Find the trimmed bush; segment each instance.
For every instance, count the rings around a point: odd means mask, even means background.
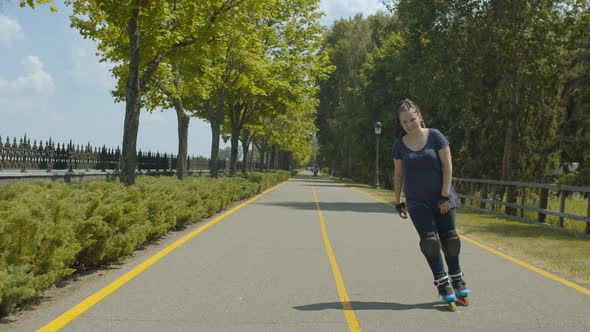
[[[0,192],[0,315],[8,312],[77,269],[99,266],[119,261],[147,242],[159,238],[170,230],[179,228],[224,210],[233,202],[250,197],[290,177],[289,171],[253,173],[244,176],[216,178],[191,178],[181,181],[174,178],[138,178],[136,185],[128,187],[112,182],[96,182],[81,184],[46,183],[42,185],[20,184],[2,185]]]
[[[76,254],[81,249],[71,225],[76,222],[76,208],[68,208],[67,199],[71,193],[63,186],[49,185],[35,186],[18,185],[3,192],[0,202],[0,312],[4,313],[12,309],[16,305],[36,294],[38,290],[48,287],[75,270],[69,267],[74,265]]]

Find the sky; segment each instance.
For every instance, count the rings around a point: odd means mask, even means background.
[[[0,6],[0,136],[4,144],[7,137],[19,139],[25,135],[33,140],[47,141],[50,137],[54,142],[66,143],[71,140],[74,144],[97,146],[121,147],[125,108],[125,103],[115,103],[110,93],[115,84],[107,63],[100,63],[96,54],[96,43],[82,38],[78,32],[69,26],[70,9],[57,0],[58,12],[53,14],[46,5],[34,9],[18,7],[18,0],[12,0]],[[177,117],[173,110],[163,110],[150,113],[142,111],[141,116],[137,143],[138,150],[177,154]],[[320,0],[320,8],[325,14],[321,22],[328,27],[334,20],[351,17],[358,13],[368,16],[384,9],[382,0]],[[188,155],[193,156],[210,156],[211,132],[208,122],[191,117],[189,129],[189,140]],[[230,146],[222,141],[221,147]]]

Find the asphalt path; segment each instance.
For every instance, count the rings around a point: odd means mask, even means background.
[[[35,312],[0,327],[12,331],[54,330],[59,327],[63,331],[376,331],[590,331],[590,296],[467,241],[463,241],[461,263],[471,294],[469,307],[458,307],[458,312],[450,312],[437,295],[430,272],[418,246],[418,237],[411,223],[398,217],[391,206],[376,201],[368,196],[322,177],[312,177],[307,171],[252,200],[245,202],[226,213],[196,224],[181,233],[176,233],[136,255],[123,265],[107,271],[56,299],[50,299]]]

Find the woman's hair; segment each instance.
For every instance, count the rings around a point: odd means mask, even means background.
[[[424,120],[422,116],[420,107],[414,102],[409,99],[405,99],[401,101],[399,106],[397,110],[397,120],[398,122],[401,135],[402,136],[406,134],[406,132],[403,128],[401,124],[400,117],[401,113],[406,112],[412,112],[417,115],[420,116],[420,125],[422,128],[426,128],[426,126]]]

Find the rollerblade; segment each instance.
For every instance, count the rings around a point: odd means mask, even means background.
[[[456,296],[452,289],[447,276],[446,276],[434,281],[434,285],[438,288],[438,293],[442,298],[444,302],[448,305],[450,310],[454,312],[456,311],[456,306],[455,299],[456,301]]]
[[[460,272],[456,274],[450,275],[452,287],[453,287],[456,297],[456,301],[460,304],[464,306],[469,306],[469,301],[468,296],[470,292],[468,288],[466,287],[466,283],[463,279],[463,274],[464,273]]]

